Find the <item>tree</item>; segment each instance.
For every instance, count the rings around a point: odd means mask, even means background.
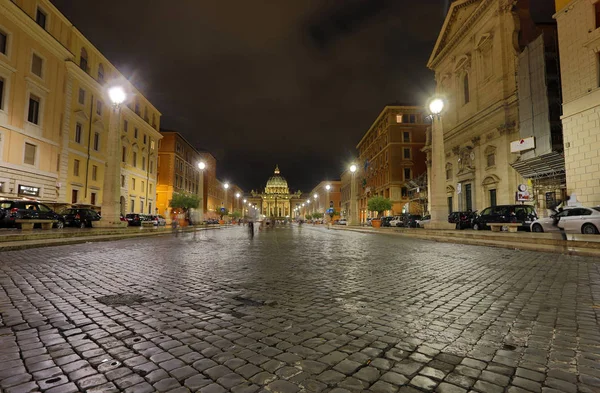
[[[192,208],[197,208],[200,204],[200,199],[197,195],[184,193],[174,192],[172,198],[169,202],[169,207],[176,209],[182,209],[184,212]]]
[[[316,212],[312,214],[312,218],[315,219],[320,219],[324,217],[323,213]]]
[[[305,218],[306,220],[310,220],[312,217],[312,215],[307,213],[306,215],[305,213]]]
[[[380,196],[376,196],[368,199],[368,207],[369,211],[376,211],[378,214],[378,219],[384,211],[392,209],[392,204],[390,199]]]
[[[242,217],[242,213],[239,211],[234,211],[233,213],[232,211],[231,217],[237,220],[238,219]]]
[[[226,208],[221,208],[217,210],[217,212],[220,216],[221,221],[222,220],[224,216],[228,216],[229,214],[229,210]]]

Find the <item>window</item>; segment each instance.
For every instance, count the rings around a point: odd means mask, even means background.
[[[144,170],[145,172],[146,168],[146,157],[142,157],[142,170]]]
[[[75,158],[73,168],[73,172],[74,176],[79,176],[80,171],[79,170],[80,166],[80,162],[77,158],[76,160]]]
[[[148,185],[149,189],[149,193],[152,193],[153,185],[151,184]]]
[[[137,138],[138,136],[138,129],[136,128],[134,128],[134,138]]]
[[[59,153],[57,156],[57,160],[56,171],[59,172],[60,170],[61,155]]]
[[[97,179],[97,171],[98,167],[96,165],[92,165],[92,174],[91,176],[93,181],[96,181]]]
[[[134,178],[132,178],[132,190],[135,190],[136,186],[136,179]]]
[[[90,201],[91,205],[96,205],[96,193],[91,193],[90,197]]]
[[[453,212],[453,197],[447,197],[448,210],[450,214],[451,213]]]
[[[404,198],[408,196],[408,191],[406,187],[402,187],[401,190],[401,194],[403,198],[404,196]]]
[[[26,164],[31,165],[35,165],[36,152],[37,146],[29,143],[25,143],[24,162]]]
[[[403,151],[404,155],[404,159],[410,159],[411,157],[411,149],[409,148],[404,148]]]
[[[99,151],[100,135],[98,132],[95,132],[94,135],[93,148],[95,151]]]
[[[125,163],[126,161],[126,154],[127,156],[126,151],[127,153],[126,148],[127,147],[122,147],[122,162]]]
[[[151,159],[149,166],[149,171],[151,175],[153,172],[153,165],[154,165],[152,160]]]
[[[29,99],[28,120],[29,122],[34,124],[39,125],[40,102],[40,98],[32,94],[31,94]]]
[[[141,191],[144,192],[145,190],[145,185],[144,181],[141,181]]]
[[[144,111],[144,117],[143,117],[146,122],[150,121],[149,120],[148,114],[148,110],[146,106],[145,108]]]
[[[7,35],[2,31],[0,31],[0,53],[7,55]]]
[[[143,136],[143,144],[146,144],[147,142],[147,136],[145,133]]]
[[[139,102],[136,101],[135,106],[135,110],[134,110],[137,115],[140,115],[140,106]]]
[[[102,64],[99,64],[98,69],[98,81],[100,84],[104,84],[105,80],[104,72],[104,68]]]
[[[410,142],[410,132],[403,132],[403,142],[407,143]]]
[[[407,180],[411,179],[411,169],[409,168],[404,168],[404,179]]]
[[[452,179],[452,169],[451,165],[449,168],[447,165],[446,170],[446,180],[448,180]]]
[[[4,109],[3,103],[4,99],[4,79],[0,77],[0,110]]]
[[[490,206],[495,207],[497,204],[497,196],[496,189],[491,189],[490,191],[489,189],[490,202]]]
[[[88,68],[88,56],[87,52],[85,48],[81,48],[80,55],[80,68],[86,72],[87,72]]]
[[[103,107],[103,102],[99,100],[97,102],[97,106],[96,111],[98,115],[102,115]]]
[[[42,28],[46,29],[47,19],[47,14],[39,8],[38,7],[36,14],[36,23],[42,27]]]
[[[79,91],[78,100],[79,104],[85,104],[85,95],[86,93],[84,89],[80,88]]]
[[[148,214],[152,214],[152,205],[150,202],[148,205]]]
[[[76,204],[78,201],[78,190],[73,189],[72,192],[71,202],[72,204]]]
[[[157,125],[156,123],[155,116],[155,115],[153,112],[152,117],[152,125],[155,129]]]
[[[135,200],[133,199],[130,200],[131,208],[131,213],[133,213],[135,209],[134,210],[135,204]]]
[[[399,123],[403,123],[403,115],[399,114],[397,115],[396,116],[396,122]]]
[[[41,78],[42,78],[43,66],[43,59],[39,56],[34,53],[32,56],[31,72]]]
[[[491,153],[487,155],[487,167],[491,167],[495,166],[495,153]]]
[[[136,167],[137,165],[137,152],[133,152],[133,156],[132,163],[133,167]]]
[[[469,80],[469,76],[468,73],[464,73],[466,74],[463,77],[463,90],[464,104],[466,104],[470,102]]]
[[[82,124],[78,123],[76,123],[75,132],[75,138],[74,138],[76,143],[81,143],[82,131]]]
[[[596,2],[594,5],[595,9],[595,24],[596,28],[600,28],[600,2]]]
[[[415,114],[411,114],[410,117],[410,121],[408,122],[412,123],[416,123],[416,116]]]
[[[123,128],[124,132],[127,132],[128,130],[128,122],[129,121],[125,120],[123,122]]]
[[[126,179],[124,175],[121,175],[121,187],[125,187],[125,181]]]

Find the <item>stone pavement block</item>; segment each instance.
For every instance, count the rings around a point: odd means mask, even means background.
[[[111,382],[107,383],[93,387],[87,390],[86,393],[119,393],[120,389]]]
[[[427,377],[420,375],[416,376],[410,380],[410,384],[416,387],[425,391],[433,391],[438,384],[438,383],[431,379]]]
[[[39,389],[38,385],[34,382],[26,382],[26,383],[14,386],[7,389],[6,388],[6,393],[26,393],[38,391]]]
[[[222,393],[226,392],[226,389],[225,389],[221,386],[217,384],[213,383],[213,384],[205,386],[198,391],[201,393]]]
[[[167,378],[159,381],[152,385],[159,392],[166,392],[173,389],[177,388],[181,386],[178,381],[174,378]]]
[[[467,390],[461,387],[444,382],[442,382],[436,389],[436,393],[467,393]]]
[[[0,387],[4,389],[6,389],[10,387],[23,384],[32,380],[32,375],[30,374],[25,373],[21,374],[18,374],[4,379],[0,381]]]
[[[45,393],[75,393],[79,392],[79,390],[75,383],[70,382],[62,385],[57,386],[45,391]]]
[[[378,381],[370,387],[370,391],[378,393],[394,393],[398,391],[399,387],[393,385],[389,383],[382,381]]]
[[[482,380],[477,380],[473,387],[473,389],[474,389],[481,392],[488,393],[500,393],[504,392],[504,388],[499,386]]]
[[[151,393],[155,391],[155,389],[149,383],[145,382],[126,388],[123,392],[126,393]]]
[[[108,382],[108,381],[105,376],[100,374],[95,374],[97,375],[91,375],[77,380],[76,383],[79,388],[83,390],[86,390]]]

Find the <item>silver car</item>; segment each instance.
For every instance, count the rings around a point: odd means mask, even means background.
[[[530,227],[532,232],[554,232],[562,229],[566,232],[574,233],[593,234],[599,234],[600,222],[600,207],[589,208],[581,207],[571,207],[563,210],[555,215],[545,218],[541,218],[533,222]]]

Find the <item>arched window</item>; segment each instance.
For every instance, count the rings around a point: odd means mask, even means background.
[[[452,178],[453,173],[452,172],[452,165],[451,163],[447,163],[446,166],[446,180],[451,180]]]
[[[464,100],[464,104],[466,104],[470,102],[469,80],[469,74],[467,73],[465,73],[463,77],[463,90]]]
[[[86,72],[88,71],[88,56],[87,52],[85,48],[81,48],[80,57],[80,68]]]
[[[98,81],[100,84],[104,84],[105,78],[104,72],[104,68],[102,64],[99,64],[98,69]]]

